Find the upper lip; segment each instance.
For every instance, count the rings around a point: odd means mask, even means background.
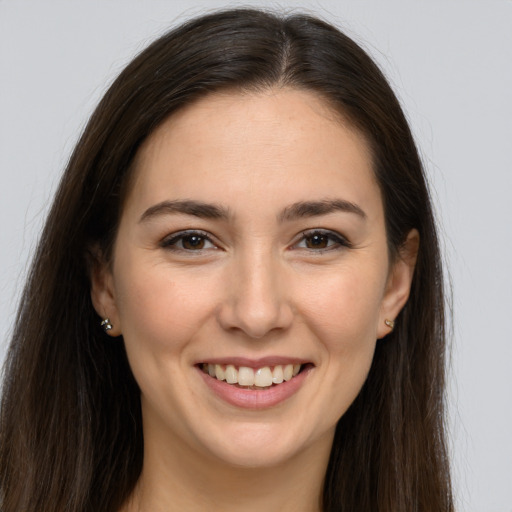
[[[237,367],[241,367],[260,368],[270,366],[293,364],[304,364],[311,363],[311,361],[306,359],[293,357],[281,356],[268,356],[255,359],[251,358],[234,356],[235,357],[220,357],[206,358],[196,363],[199,364],[204,364],[233,365]]]

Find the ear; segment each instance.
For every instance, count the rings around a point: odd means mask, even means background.
[[[382,338],[391,332],[392,328],[385,323],[386,320],[394,322],[396,318],[408,300],[416,263],[420,240],[418,230],[414,229],[409,232],[405,242],[400,249],[395,261],[391,266],[382,303],[377,330],[377,338]]]
[[[99,316],[101,321],[108,318],[112,326],[111,330],[106,331],[108,335],[115,337],[122,334],[121,324],[117,308],[113,274],[111,267],[105,260],[99,248],[95,247],[90,251],[89,258],[89,271],[91,286],[91,297],[94,309]]]

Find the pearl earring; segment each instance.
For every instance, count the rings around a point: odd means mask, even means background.
[[[109,318],[105,318],[100,324],[103,329],[106,333],[113,328],[113,326],[110,322]]]
[[[384,322],[393,332],[395,325],[395,321],[393,320],[385,319]]]

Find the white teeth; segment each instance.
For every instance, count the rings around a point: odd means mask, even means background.
[[[215,374],[217,379],[220,380],[225,380],[225,372],[223,369],[221,365],[215,365]]]
[[[254,384],[254,378],[255,378],[253,369],[248,367],[240,367],[238,373],[238,384],[244,386],[253,386]]]
[[[260,387],[267,387],[272,385],[272,373],[269,367],[264,367],[258,369],[255,373],[254,381],[254,385]]]
[[[285,381],[289,381],[299,373],[301,368],[300,364],[277,365],[272,368],[267,366],[256,369],[249,367],[241,367],[237,369],[233,364],[224,365],[205,363],[202,366],[203,371],[211,377],[221,381],[225,381],[229,384],[238,384],[241,386],[266,388],[272,386],[272,384],[280,384]]]
[[[277,365],[276,367],[275,365],[273,372],[272,381],[273,383],[278,384],[282,383],[284,379],[283,376],[283,368],[281,365]]]
[[[293,365],[291,364],[289,364],[285,366],[283,372],[283,377],[285,381],[290,381],[293,376]]]
[[[227,365],[225,372],[225,377],[226,381],[230,384],[234,384],[238,383],[238,372],[234,366],[232,365]]]

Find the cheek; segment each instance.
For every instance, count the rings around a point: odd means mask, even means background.
[[[379,315],[385,282],[384,276],[378,267],[371,267],[364,272],[357,268],[348,266],[338,272],[332,272],[324,277],[301,287],[303,298],[301,302],[303,306],[304,314],[313,330],[319,334],[319,338],[330,345],[329,350],[341,351],[348,350],[352,347],[356,348],[366,340],[376,341]]]
[[[212,294],[206,292],[214,289],[212,284],[205,286],[204,278],[196,277],[184,277],[178,272],[169,270],[168,266],[149,265],[146,272],[140,272],[144,265],[140,264],[122,267],[123,273],[119,272],[119,284],[117,302],[128,360],[134,376],[140,388],[146,408],[156,414],[158,421],[169,422],[162,409],[162,404],[179,404],[181,396],[185,396],[187,392],[185,379],[181,378],[190,367],[190,351],[201,330],[205,328],[212,309]]]
[[[321,280],[317,280],[316,286],[309,288],[309,293],[304,293],[302,302],[304,306],[303,316],[308,323],[309,330],[313,332],[321,347],[322,389],[327,402],[324,409],[325,421],[336,422],[346,411],[356,397],[364,383],[370,369],[377,341],[377,328],[384,285],[385,274],[370,267],[366,267],[366,273],[353,268],[334,273],[319,286]]]
[[[135,269],[144,267],[140,266],[126,268],[119,280],[120,285],[117,299],[118,309],[127,350],[147,351],[156,352],[160,356],[166,353],[174,353],[185,347],[199,329],[212,309],[213,297],[207,291],[213,289],[200,276],[182,279],[179,272],[171,272],[167,266],[154,266],[145,274]]]

